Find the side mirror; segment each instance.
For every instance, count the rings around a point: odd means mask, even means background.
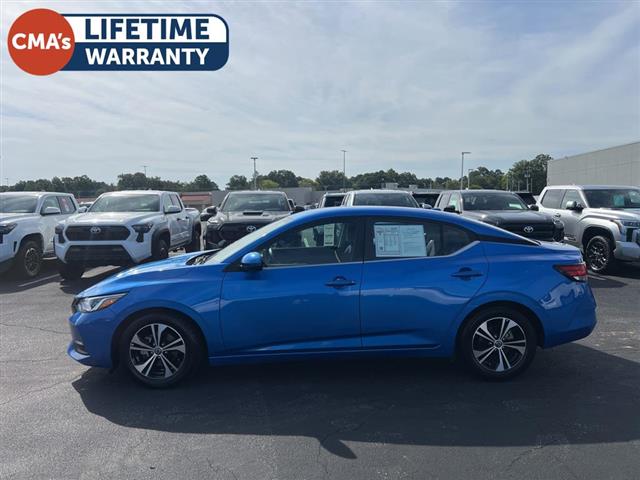
[[[433,208],[430,204],[426,203],[422,203],[421,206],[421,208],[426,209],[431,209]]]
[[[212,216],[217,214],[217,207],[215,206],[210,206],[212,207],[207,207],[204,211]]]
[[[444,207],[443,211],[451,213],[458,213],[455,206],[451,205],[448,205]]]
[[[568,210],[575,211],[579,211],[583,210],[584,207],[578,202],[574,201],[570,201],[566,203],[565,208]]]
[[[87,207],[83,206],[77,209],[77,213],[85,213],[87,211]]]
[[[42,215],[57,215],[61,214],[61,212],[60,208],[51,206],[48,206],[47,208],[46,206],[42,212]]]
[[[533,211],[539,211],[539,206],[536,204],[532,204],[531,206],[530,204],[528,208]]]
[[[250,272],[260,271],[263,267],[263,263],[261,255],[257,252],[251,252],[244,255],[241,260],[240,266],[243,271]]]
[[[208,213],[204,213],[200,214],[200,221],[205,222],[206,222],[214,215],[212,215]]]
[[[294,208],[294,213],[299,213],[305,211],[305,208],[303,206],[297,205]]]
[[[175,205],[171,205],[165,208],[165,214],[174,214],[179,213],[181,212],[181,208],[179,206]]]

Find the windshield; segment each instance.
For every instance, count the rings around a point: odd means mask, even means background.
[[[37,196],[21,195],[0,195],[0,213],[34,213],[37,205]]]
[[[467,192],[462,193],[464,210],[470,211],[475,210],[504,210],[519,211],[529,209],[517,195],[506,192],[503,193],[499,192],[494,193],[480,192],[477,193]]]
[[[284,195],[276,194],[229,194],[221,206],[221,211],[289,211],[290,209],[288,202]]]
[[[324,197],[323,207],[329,207],[340,206],[342,203],[344,196],[345,195],[328,195]]]
[[[105,195],[97,199],[88,211],[93,212],[157,212],[160,210],[159,199],[159,195],[155,194],[138,194],[128,195],[117,194],[113,195]]]
[[[640,208],[640,190],[636,189],[596,189],[592,190],[585,190],[584,193],[590,208],[632,209]]]
[[[217,252],[208,259],[206,263],[223,263],[229,260],[230,258],[253,242],[269,235],[272,231],[285,225],[295,219],[295,216],[286,216],[286,217],[271,223],[243,237],[226,247],[225,247]]]
[[[370,193],[357,193],[354,198],[353,205],[384,206],[415,207],[419,207],[416,201],[410,194],[392,193],[378,193],[372,192]]]

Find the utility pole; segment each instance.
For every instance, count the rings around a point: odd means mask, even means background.
[[[344,150],[341,150],[343,154],[343,191],[346,191],[346,155],[347,151],[343,149]]]
[[[144,174],[146,178],[147,175],[147,165],[142,165],[142,166],[144,170]]]
[[[257,157],[250,157],[253,162],[253,186],[254,190],[257,190],[257,179],[256,160],[259,158]]]
[[[463,190],[464,184],[463,186],[464,170],[464,158],[465,154],[471,154],[471,152],[463,152],[465,151],[461,152],[461,166],[460,185],[460,190]]]

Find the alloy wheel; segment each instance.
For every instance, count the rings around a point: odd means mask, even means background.
[[[31,276],[35,276],[38,272],[40,263],[39,254],[38,250],[34,247],[31,247],[26,250],[24,257],[24,265],[26,272]]]
[[[142,327],[132,336],[129,347],[130,358],[133,366],[141,375],[150,379],[167,379],[175,375],[184,363],[186,356],[186,344],[184,338],[174,328],[162,323],[151,323]]]
[[[494,317],[485,321],[478,326],[473,334],[472,343],[473,354],[476,361],[483,368],[495,372],[506,372],[516,367],[525,357],[527,342],[525,332],[519,324],[510,318],[502,317]]]
[[[599,271],[604,269],[607,265],[609,261],[609,250],[608,246],[603,242],[599,240],[595,240],[590,242],[587,250],[587,260],[590,267],[595,271]]]

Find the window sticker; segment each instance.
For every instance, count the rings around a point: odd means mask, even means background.
[[[374,240],[376,252],[376,257],[422,257],[426,256],[425,234],[423,225],[403,225],[381,224],[374,224]]]
[[[325,246],[329,246],[333,247],[335,242],[335,224],[325,224],[324,227],[324,241],[323,245]]]
[[[613,202],[615,207],[623,207],[625,206],[624,195],[615,195],[614,193],[613,198]]]

